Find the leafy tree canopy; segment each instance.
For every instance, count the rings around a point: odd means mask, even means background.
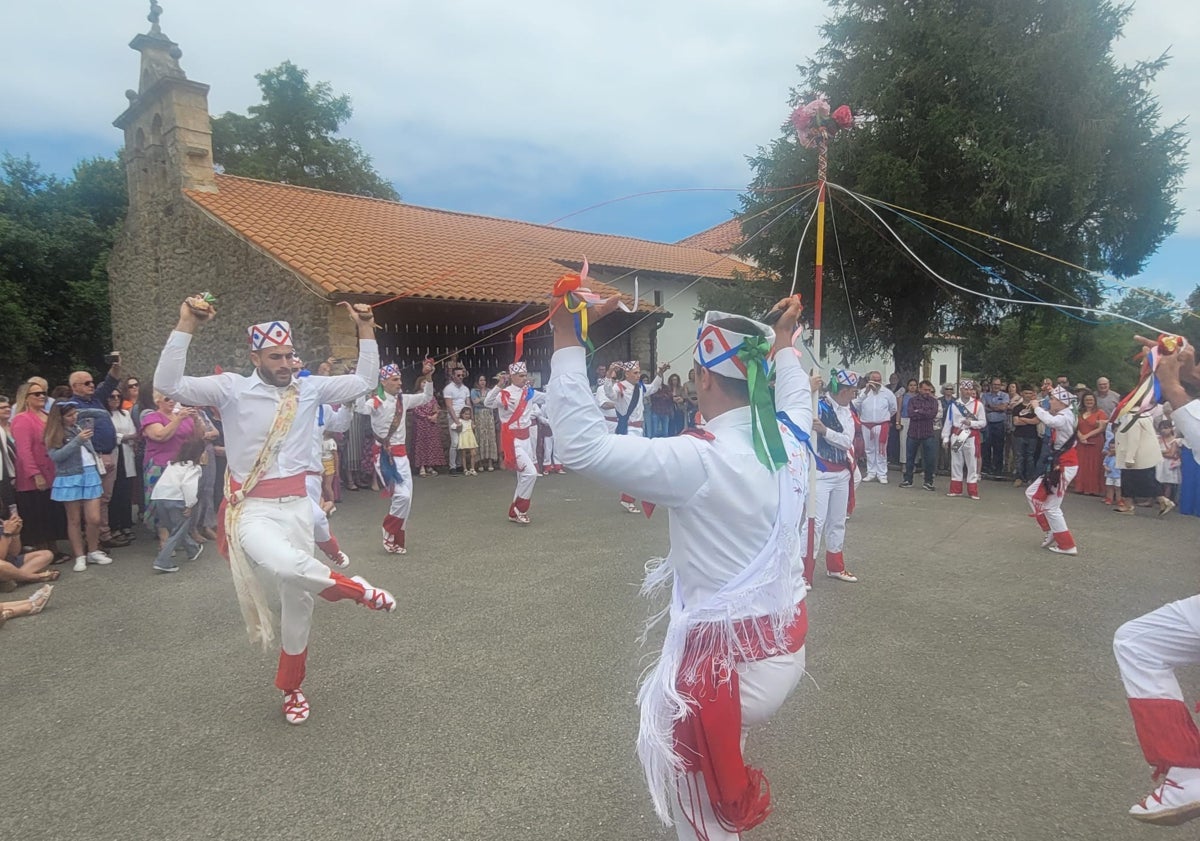
[[[793,105],[824,91],[833,107],[847,102],[859,117],[852,132],[838,134],[829,152],[829,180],[852,190],[966,226],[1085,267],[1119,276],[1133,276],[1175,226],[1186,142],[1179,125],[1163,126],[1150,86],[1167,57],[1121,68],[1110,51],[1132,9],[1102,0],[831,0],[832,16],[822,29],[825,45],[801,71],[802,83],[793,93]],[[926,334],[953,331],[969,336],[1034,308],[992,303],[941,284],[903,253],[865,208],[834,189],[830,204],[843,261],[827,233],[824,325],[832,357],[851,343],[851,312],[865,352],[892,350],[903,377],[917,372]],[[878,211],[934,270],[961,286],[1006,298],[1100,305],[1102,292],[1092,274],[941,225],[942,237],[988,270],[982,271],[889,210]],[[747,254],[790,286],[801,233],[813,205],[809,200],[779,219],[777,205],[816,175],[816,152],[799,146],[789,125],[781,136],[750,159],[755,175],[742,204]],[[812,301],[812,232],[800,260],[798,291]],[[1064,318],[1037,311],[1038,318],[1022,314],[1022,324],[1062,325]]]
[[[374,170],[371,159],[355,141],[334,136],[353,113],[349,96],[335,95],[327,82],[309,84],[307,71],[286,60],[280,65],[256,76],[263,96],[262,103],[250,107],[248,116],[228,112],[212,119],[214,161],[230,174],[390,200],[399,200],[400,196],[391,184]]]
[[[106,262],[126,209],[126,182],[122,164],[114,158],[95,158],[78,163],[69,181],[45,175],[29,157],[18,158],[6,153],[0,160],[0,323],[4,323],[5,341],[0,344],[0,385],[9,390],[29,375],[38,374],[53,382],[65,382],[68,373],[78,367],[100,371],[111,340]]]

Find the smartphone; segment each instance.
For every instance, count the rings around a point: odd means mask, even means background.
[[[94,430],[94,418],[83,418],[80,424],[81,429],[88,430]]]
[[[8,505],[8,515],[10,519],[18,515],[18,507],[16,504]]]
[[[112,351],[105,356],[105,362],[110,366],[120,363],[120,359],[121,355],[119,351]]]

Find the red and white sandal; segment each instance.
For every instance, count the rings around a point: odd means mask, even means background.
[[[346,569],[350,564],[350,560],[347,554],[343,551],[339,550],[336,554],[327,556],[331,564],[338,569]]]
[[[310,716],[310,705],[304,693],[297,689],[284,694],[283,712],[286,722],[292,725],[298,725],[304,723]]]
[[[351,579],[361,585],[364,589],[364,594],[358,602],[372,610],[380,610],[390,613],[395,611],[397,605],[395,599],[388,591],[374,587],[361,576],[356,576]]]
[[[527,525],[531,523],[529,516],[524,512],[519,512],[519,511],[509,515],[509,520],[511,522],[523,525]]]

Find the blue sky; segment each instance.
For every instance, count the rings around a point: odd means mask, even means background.
[[[409,202],[545,223],[597,203],[645,191],[744,186],[750,174],[744,157],[778,134],[798,65],[816,48],[825,5],[817,0],[657,0],[651,5],[633,0],[523,1],[520,16],[507,6],[475,0],[438,4],[376,0],[342,0],[336,17],[322,0],[260,0],[252,4],[223,0],[164,0],[163,30],[181,45],[188,77],[211,84],[210,111],[242,111],[259,99],[253,75],[288,58],[354,98],[355,116],[344,132],[359,141]],[[124,89],[136,86],[138,56],[126,46],[133,35],[147,30],[145,0],[58,0],[6,9],[7,28],[24,36],[8,42],[0,60],[0,150],[33,157],[48,171],[66,174],[81,157],[112,154],[121,141],[111,122],[125,107]],[[1200,15],[1190,0],[1141,0],[1116,51],[1121,62],[1153,57],[1175,45],[1173,62],[1156,85],[1167,121],[1187,118],[1200,65]],[[581,214],[563,223],[570,227],[673,241],[730,218],[738,194],[732,190],[637,197]],[[1134,282],[1186,295],[1200,282],[1200,171],[1188,174],[1181,201],[1186,217]]]

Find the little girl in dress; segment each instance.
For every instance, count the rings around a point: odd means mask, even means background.
[[[475,457],[478,445],[473,426],[473,411],[469,405],[462,408],[459,418],[461,426],[459,434],[458,451],[463,458],[464,475],[477,475],[475,468]]]

